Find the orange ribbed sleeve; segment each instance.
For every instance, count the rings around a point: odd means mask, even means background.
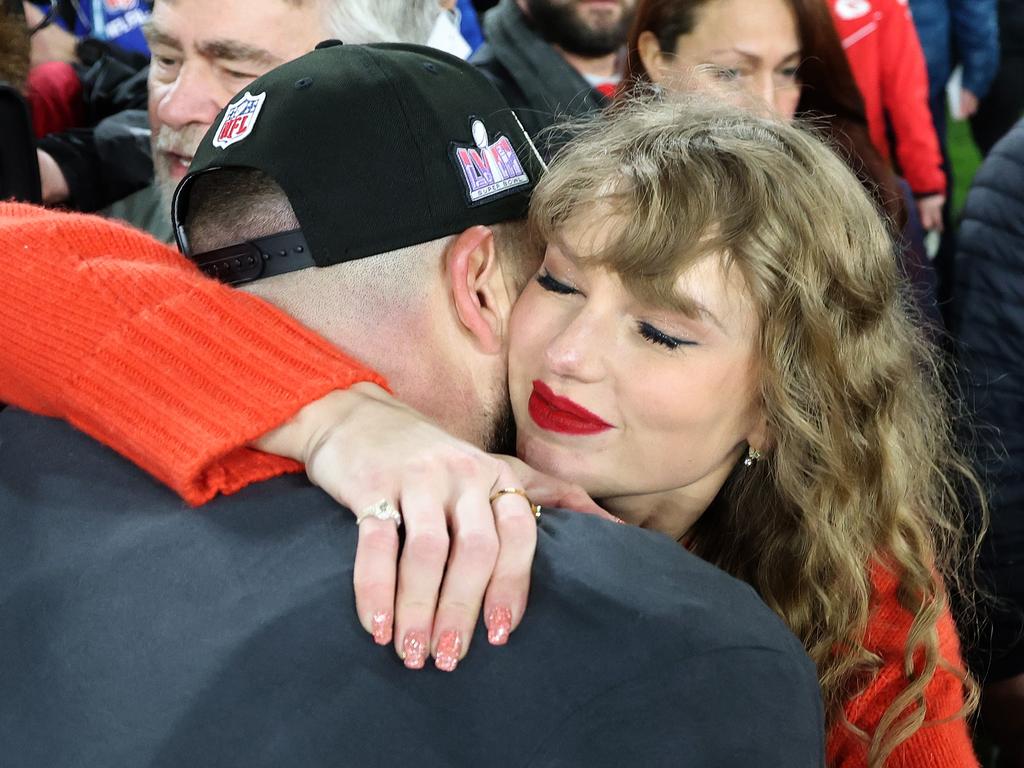
[[[889,705],[905,686],[904,651],[913,616],[898,603],[899,582],[895,575],[877,564],[872,571],[874,603],[865,642],[866,647],[881,657],[883,665],[877,676],[863,693],[849,702],[845,708],[847,718],[860,729],[872,734]],[[977,768],[979,764],[974,752],[966,720],[961,714],[964,701],[961,680],[940,665],[925,691],[926,724],[895,749],[886,762],[886,768]],[[829,768],[864,768],[867,764],[867,744],[841,723],[836,723],[828,734],[827,761]],[[951,615],[947,609],[937,624],[940,657],[953,669],[964,670],[957,632]]]
[[[266,302],[206,278],[180,253],[127,226],[100,218],[11,203],[0,204],[0,401],[65,420],[111,447],[167,485],[194,506],[220,493],[231,493],[251,483],[301,468],[295,462],[246,448],[249,442],[290,419],[301,407],[331,391],[369,380],[386,387],[384,380]]]

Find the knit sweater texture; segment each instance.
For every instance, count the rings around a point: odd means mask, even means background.
[[[94,217],[11,203],[0,203],[0,262],[10,278],[0,281],[0,400],[42,414],[60,417],[122,454],[194,505],[283,473],[302,469],[296,462],[246,448],[249,442],[291,418],[303,405],[328,393],[367,380],[386,386],[386,381],[267,303],[208,278],[172,248],[122,224]]]
[[[64,418],[121,453],[194,505],[281,473],[301,469],[295,462],[248,449],[246,443],[286,421],[301,407],[332,390],[368,380],[385,386],[384,380],[267,303],[206,278],[178,252],[117,222],[12,203],[0,205],[0,252],[5,280],[0,281],[0,371],[0,400],[46,415]],[[904,684],[904,647],[913,617],[898,604],[898,579],[880,565],[873,570],[873,607],[864,644],[882,660],[879,674],[844,708],[851,723],[870,734]],[[896,768],[969,768],[977,764],[964,718],[956,716],[964,703],[958,677],[940,667],[925,692],[928,723],[895,751],[886,765]],[[828,733],[828,765],[833,768],[861,768],[867,764],[867,743],[840,723]],[[962,668],[956,628],[947,611],[938,624],[941,657],[954,669]]]

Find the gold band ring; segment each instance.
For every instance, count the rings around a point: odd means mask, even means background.
[[[532,502],[527,495],[524,489],[518,488],[503,488],[491,494],[489,501],[492,504],[499,498],[504,495],[514,494],[523,497],[529,505],[535,519],[539,520],[541,516],[541,505],[537,505]]]

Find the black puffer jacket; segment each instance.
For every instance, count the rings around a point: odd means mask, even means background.
[[[995,679],[1024,673],[1024,641],[1021,634],[1024,599],[1024,119],[996,145],[977,174],[964,211],[957,257],[959,333],[966,395],[981,428],[983,469],[992,492],[991,525],[981,564],[995,594],[1006,602],[992,617],[994,654],[991,664],[984,657],[976,668]]]

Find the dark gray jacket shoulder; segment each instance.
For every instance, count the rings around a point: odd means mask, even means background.
[[[354,616],[351,582],[356,529],[350,515],[297,475],[267,482],[194,510],[108,450],[61,423],[10,410],[0,415],[0,757],[0,764],[23,767],[118,766],[445,766],[821,766],[822,716],[815,671],[798,643],[750,589],[657,535],[562,511],[544,514],[528,615],[506,648],[490,648],[481,630],[456,673],[405,670],[391,650],[375,647]]]

